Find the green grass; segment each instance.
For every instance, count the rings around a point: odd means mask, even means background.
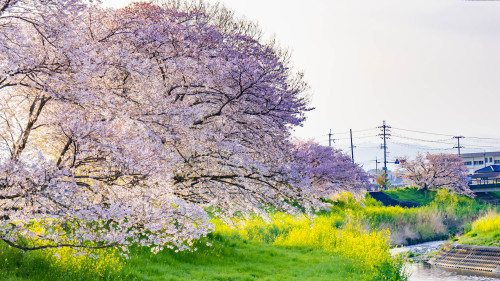
[[[362,225],[342,221],[347,218],[337,213],[328,213],[313,219],[306,216],[294,216],[277,212],[270,214],[273,223],[267,223],[263,219],[255,217],[245,222],[243,227],[231,228],[215,218],[216,231],[195,244],[196,251],[175,253],[171,250],[164,250],[155,255],[149,248],[133,247],[129,253],[130,259],[118,258],[116,250],[99,250],[100,259],[92,259],[86,256],[72,257],[72,249],[64,249],[45,251],[22,252],[8,247],[4,242],[0,242],[0,280],[36,280],[49,281],[74,280],[266,280],[405,280],[402,271],[402,259],[391,259],[388,251],[390,247],[387,231],[366,230]],[[53,256],[57,252],[60,258]],[[208,247],[207,242],[213,245]]]
[[[4,242],[0,240],[0,280],[15,281],[25,280],[42,281],[75,280],[117,280],[120,276],[122,258],[117,256],[117,251],[112,249],[100,250],[96,251],[102,256],[98,259],[94,259],[87,256],[83,256],[75,257],[70,254],[71,249],[57,249],[24,252],[18,249],[10,247]],[[60,253],[61,259],[54,256],[55,251]]]
[[[354,262],[348,259],[333,255],[326,251],[309,247],[291,247],[279,246],[233,238],[228,240],[219,238],[212,247],[200,246],[197,252],[175,253],[168,251],[161,252],[156,255],[151,253],[146,249],[134,249],[124,271],[127,280],[273,280],[363,280],[362,274],[357,270]]]
[[[484,246],[493,246],[500,247],[500,215],[496,211],[492,211],[474,222],[472,224],[469,231],[460,237],[457,242],[461,244],[475,245]]]
[[[500,230],[496,230],[498,231],[491,231],[483,233],[479,233],[475,232],[468,233],[462,236],[458,239],[457,243],[462,244],[470,245],[487,246],[491,246],[500,247]]]
[[[423,191],[416,188],[406,187],[407,188],[387,191],[382,191],[386,194],[392,198],[398,201],[413,201],[418,203],[423,206],[428,205],[433,201],[437,191]]]
[[[492,194],[499,199],[500,199],[500,191],[494,191],[496,192],[491,192],[491,194]]]
[[[123,261],[122,269],[118,271],[106,270],[100,276],[90,268],[76,269],[69,264],[57,264],[42,252],[25,252],[15,249],[9,248],[4,242],[0,242],[0,280],[16,281],[27,280],[47,281],[78,280],[84,281],[91,280],[242,280],[367,280],[367,276],[360,271],[356,261],[324,250],[311,247],[283,246],[275,245],[232,237],[228,238],[220,235],[211,235],[210,241],[214,245],[210,247],[200,242],[196,245],[197,251],[176,253],[171,250],[164,250],[155,255],[147,248],[131,248],[130,259]]]

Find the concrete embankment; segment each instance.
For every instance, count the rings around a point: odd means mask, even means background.
[[[428,262],[431,264],[436,265],[441,267],[489,273],[496,274],[500,277],[500,247],[493,247],[475,246],[455,244],[445,245],[441,251]]]

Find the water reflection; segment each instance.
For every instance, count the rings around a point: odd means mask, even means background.
[[[473,281],[500,280],[500,276],[497,276],[467,271],[446,269],[430,265],[426,263],[414,263],[408,265],[409,269],[411,273],[410,277],[407,281]]]

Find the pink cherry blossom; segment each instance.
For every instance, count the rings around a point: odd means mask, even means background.
[[[424,190],[442,188],[448,188],[459,193],[469,195],[473,195],[468,186],[468,182],[467,178],[468,174],[468,170],[465,165],[462,158],[459,155],[442,153],[438,154],[431,154],[427,153],[425,157],[421,154],[417,155],[414,160],[407,160],[401,161],[400,168],[398,174],[406,180]]]
[[[292,201],[310,210],[325,207],[317,198],[341,190],[352,190],[363,186],[366,176],[338,152],[307,143],[296,146],[289,140],[293,127],[301,125],[309,108],[304,94],[308,88],[301,75],[290,68],[287,54],[270,43],[262,43],[254,24],[234,20],[227,10],[201,6],[179,7],[139,3],[118,10],[101,8],[79,0],[2,0],[0,4],[0,238],[12,246],[29,250],[47,247],[68,247],[83,248],[118,246],[123,249],[132,244],[152,246],[152,253],[165,247],[181,250],[191,249],[193,241],[214,230],[205,207],[212,206],[218,215],[231,217],[235,212],[264,214],[264,207],[271,206],[287,212],[298,211]],[[36,238],[37,244],[22,246],[16,243],[20,237]],[[313,161],[323,157],[324,161],[317,165]],[[44,226],[35,231],[35,223]]]

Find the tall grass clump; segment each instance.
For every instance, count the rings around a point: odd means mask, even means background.
[[[500,216],[497,212],[491,211],[484,216],[475,221],[472,225],[472,231],[480,232],[484,232],[495,231],[500,230]]]
[[[394,245],[409,244],[431,240],[447,238],[447,229],[445,223],[444,214],[436,211],[429,207],[411,208],[405,208],[397,206],[389,207],[368,207],[361,213],[357,214],[360,220],[366,221],[366,223],[370,223],[373,228],[380,229],[389,229],[391,232],[391,240]]]
[[[496,210],[491,210],[486,214],[472,223],[469,230],[464,235],[459,238],[458,243],[465,244],[487,246],[500,246],[500,215]]]

